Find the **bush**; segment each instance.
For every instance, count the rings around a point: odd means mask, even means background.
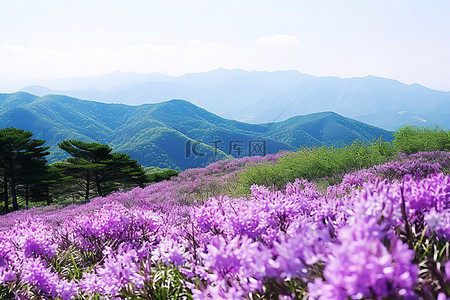
[[[351,171],[369,167],[374,165],[383,163],[392,158],[395,152],[391,143],[379,141],[371,144],[365,144],[359,141],[355,141],[352,145],[343,148],[327,147],[323,146],[321,147],[305,148],[279,159],[278,163],[274,165],[260,165],[249,168],[241,174],[239,181],[247,191],[254,184],[267,186],[271,186],[278,189],[284,187],[287,182],[292,182],[297,178],[303,178],[309,180],[327,179],[325,180],[333,183],[339,181],[344,173]]]
[[[395,140],[393,141],[396,151],[409,154],[420,152],[428,152],[440,150],[443,151],[450,151],[450,132],[437,127],[433,129],[423,127],[409,126],[401,128],[394,133]]]
[[[169,180],[172,176],[176,176],[180,173],[176,170],[170,169],[163,169],[152,167],[148,168],[145,168],[146,174],[148,179],[150,183],[156,182],[160,182],[165,180]]]

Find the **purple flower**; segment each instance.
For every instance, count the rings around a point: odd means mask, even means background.
[[[324,272],[325,282],[316,281],[308,286],[312,297],[316,299],[344,299],[343,296],[359,299],[364,297],[373,298],[393,296],[406,296],[414,294],[413,289],[418,277],[418,267],[410,262],[414,257],[414,252],[408,249],[400,240],[396,240],[390,232],[391,244],[390,249],[386,248],[381,241],[387,234],[378,224],[375,218],[363,220],[357,220],[354,224],[341,229],[339,236],[340,244],[333,245],[330,254],[326,260],[326,266]],[[320,288],[328,292],[321,295]]]
[[[158,244],[156,248],[152,251],[152,260],[156,261],[160,260],[166,264],[173,264],[179,267],[185,264],[188,254],[186,248],[181,244],[176,241],[171,239],[167,239]]]
[[[95,272],[85,274],[80,284],[81,288],[86,292],[91,293],[99,293],[113,296],[117,296],[120,290],[130,283],[137,289],[141,288],[145,282],[145,277],[139,273],[140,265],[137,252],[134,250],[128,250],[124,251],[119,249],[117,254],[110,248],[106,248],[104,252],[105,258],[104,264],[97,268]]]
[[[73,298],[77,294],[78,288],[77,284],[72,281],[63,280],[59,279],[58,274],[53,272],[46,267],[46,262],[38,258],[32,258],[26,260],[23,265],[23,272],[22,270],[21,280],[26,283],[33,285],[37,290],[45,295],[53,297],[59,296],[64,300]]]
[[[28,219],[28,220],[17,225],[11,230],[11,240],[21,248],[26,258],[27,257],[36,257],[41,256],[49,258],[53,257],[56,253],[58,246],[55,242],[55,232],[48,226],[44,225],[41,221]]]

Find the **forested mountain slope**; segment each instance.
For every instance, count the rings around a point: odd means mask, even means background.
[[[88,101],[60,95],[49,95],[40,97],[24,92],[11,94],[0,94],[0,128],[12,126],[32,131],[36,137],[47,140],[51,153],[50,159],[54,161],[63,159],[66,155],[57,147],[57,143],[67,139],[78,139],[89,142],[93,141],[109,144],[116,151],[127,153],[138,160],[143,165],[183,169],[205,165],[206,163],[232,155],[236,157],[252,154],[263,154],[255,152],[249,153],[254,144],[264,144],[258,149],[267,153],[275,153],[281,150],[294,150],[302,146],[325,145],[335,145],[339,146],[350,143],[356,139],[367,141],[372,140],[381,136],[388,140],[392,138],[390,132],[329,112],[294,117],[282,122],[259,124],[251,124],[225,119],[183,100],[172,100],[160,103],[135,106]]]

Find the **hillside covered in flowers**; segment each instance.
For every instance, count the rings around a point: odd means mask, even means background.
[[[259,185],[251,185],[251,194],[238,193],[239,179],[248,167],[262,165],[271,166],[287,154],[219,161],[201,169],[190,169],[169,180],[95,199],[84,205],[73,205],[61,208],[53,206],[14,212],[0,218],[0,299],[293,299],[445,299],[450,295],[450,264],[449,260],[450,218],[450,152],[434,151],[411,154],[398,154],[388,162],[342,174],[338,183],[325,185],[299,178],[281,188]]]

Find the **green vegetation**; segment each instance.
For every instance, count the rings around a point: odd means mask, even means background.
[[[318,181],[323,180],[332,183],[338,182],[340,178],[339,176],[353,170],[365,168],[385,162],[394,156],[394,148],[390,143],[380,141],[370,144],[365,144],[356,140],[352,145],[341,148],[323,146],[319,147],[304,148],[296,152],[279,159],[277,164],[273,165],[260,165],[248,168],[245,172],[241,174],[239,181],[247,191],[254,184],[281,188],[285,186],[287,182],[292,182],[297,178],[301,178]]]
[[[450,151],[450,132],[437,127],[433,129],[423,127],[409,126],[401,128],[394,133],[395,139],[393,142],[395,147],[398,152],[409,154],[416,153],[420,151],[429,152],[439,150],[446,151]]]
[[[25,199],[27,208],[30,199],[33,194],[40,194],[43,184],[40,183],[44,181],[47,172],[45,156],[49,154],[47,151],[48,147],[41,147],[45,142],[44,140],[32,139],[33,133],[21,129],[13,128],[0,129],[0,181],[2,184],[2,193],[5,210],[8,211],[9,207],[9,199],[11,195],[12,205],[14,210],[18,210],[18,197],[22,195]]]
[[[4,205],[3,211],[7,213],[10,209],[17,210],[23,207],[27,209],[32,201],[36,205],[46,204],[50,206],[54,199],[65,201],[71,197],[73,203],[83,195],[85,200],[89,199],[93,191],[100,197],[120,189],[128,189],[138,186],[144,186],[150,180],[164,180],[178,173],[172,170],[165,170],[154,175],[154,178],[149,178],[137,160],[131,159],[130,155],[122,153],[113,153],[111,147],[98,143],[88,143],[75,140],[64,141],[59,144],[60,148],[73,156],[62,162],[47,165],[48,147],[44,147],[45,140],[31,139],[34,133],[12,127],[0,130],[0,195]]]
[[[57,164],[57,167],[61,168],[65,174],[82,181],[85,189],[85,200],[89,199],[91,183],[95,185],[96,191],[98,196],[103,196],[121,188],[129,188],[137,186],[143,186],[148,180],[142,167],[138,164],[137,160],[132,160],[129,155],[121,153],[112,153],[112,147],[98,143],[88,143],[74,140],[60,142],[59,147],[71,155],[64,163]]]
[[[439,128],[433,129],[408,126],[400,129],[394,133],[395,139],[392,144],[379,140],[370,144],[357,141],[351,145],[341,148],[321,146],[305,148],[279,159],[276,165],[260,165],[249,168],[240,175],[239,182],[247,193],[252,184],[270,186],[276,189],[284,187],[287,182],[293,182],[297,177],[320,182],[325,185],[333,184],[341,180],[342,175],[350,171],[366,168],[391,160],[397,152],[410,154],[422,151],[426,152],[439,150],[450,151],[450,132]]]
[[[164,169],[156,167],[145,167],[144,170],[147,176],[149,182],[159,182],[170,179],[171,177],[179,175],[179,171],[171,169]]]

